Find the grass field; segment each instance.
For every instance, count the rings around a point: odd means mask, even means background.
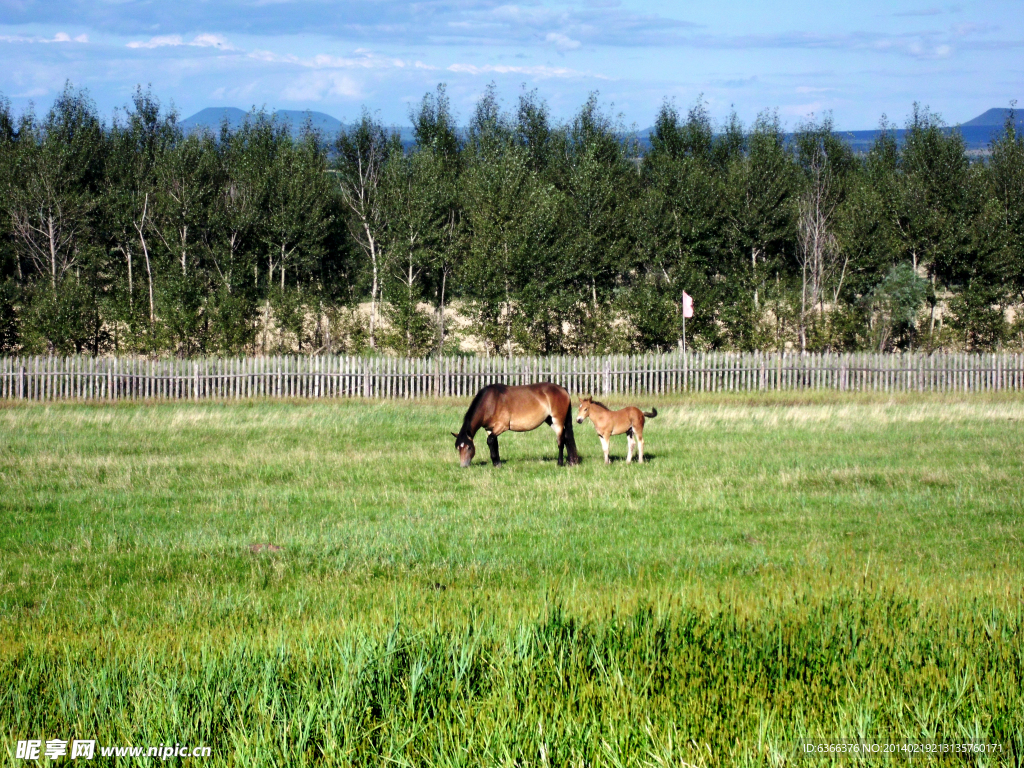
[[[501,438],[504,467],[485,466],[483,440],[473,468],[460,470],[449,432],[458,429],[466,403],[265,403],[0,407],[0,758],[14,764],[18,739],[96,739],[100,745],[209,745],[212,764],[650,766],[856,763],[863,758],[806,754],[804,743],[999,742],[1003,751],[954,758],[977,765],[1021,764],[1024,749],[1024,398],[846,396],[828,394],[646,400],[660,409],[645,431],[649,464],[604,466],[592,425],[575,427],[583,465],[559,469],[550,429]],[[613,441],[613,456],[624,457],[625,438]]]

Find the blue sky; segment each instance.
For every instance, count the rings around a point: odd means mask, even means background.
[[[444,81],[462,123],[489,81],[495,82],[506,104],[513,104],[521,88],[536,89],[558,119],[569,119],[593,90],[629,124],[647,127],[666,96],[685,109],[703,94],[713,117],[721,121],[733,107],[746,124],[764,109],[776,109],[787,126],[830,110],[839,129],[874,129],[883,113],[902,124],[914,100],[929,106],[952,125],[1024,96],[1024,8],[1022,0],[934,3],[929,0],[848,3],[716,1],[703,3],[620,0],[503,2],[499,0],[351,0],[217,0],[0,0],[0,92],[20,111],[33,102],[42,113],[66,81],[87,88],[105,117],[127,102],[136,84],[149,85],[164,104],[173,103],[184,117],[208,106],[314,109],[349,121],[366,105],[388,123],[406,124],[409,106]]]

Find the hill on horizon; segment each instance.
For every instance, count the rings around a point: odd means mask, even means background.
[[[968,150],[979,151],[987,149],[992,139],[1001,132],[1011,111],[1009,108],[992,108],[972,119],[946,129],[947,131],[960,130]],[[240,128],[249,112],[235,107],[208,107],[181,121],[180,125],[187,132],[198,130],[209,130],[217,134],[225,118],[233,131]],[[268,112],[278,120],[288,125],[293,134],[301,130],[308,119],[314,129],[321,131],[327,138],[331,138],[346,127],[339,119],[322,112],[307,110],[277,110]],[[871,130],[837,130],[836,134],[847,139],[855,151],[867,151],[881,132],[877,129]],[[408,147],[415,143],[411,127],[392,126],[399,132],[403,145]],[[649,146],[653,126],[639,131],[637,135],[642,145]],[[1015,126],[1024,131],[1024,111],[1016,110],[1015,115]],[[905,129],[896,129],[897,141],[903,141]]]
[[[1011,112],[1011,108],[993,108],[970,120],[961,124],[961,127],[973,127],[977,126],[988,127],[1003,127],[1010,116]],[[1024,127],[1024,111],[1014,109],[1014,122],[1017,127]]]
[[[232,130],[240,128],[249,112],[235,107],[209,107],[181,121],[180,125],[186,132],[203,129],[208,129],[217,133],[225,119]],[[268,113],[280,122],[288,125],[293,133],[300,130],[308,119],[314,129],[322,130],[325,134],[334,135],[344,127],[341,121],[326,113],[308,110],[277,110]]]
[[[250,112],[234,107],[208,107],[181,121],[180,125],[186,133],[197,130],[210,130],[215,134],[219,133],[222,122],[226,119],[231,130],[238,130],[243,124],[246,117]],[[326,113],[309,110],[268,110],[268,114],[288,126],[293,134],[298,133],[309,119],[313,128],[320,131],[329,139],[334,137],[347,126],[336,118]],[[404,144],[411,144],[413,140],[412,128],[406,127],[396,127]]]

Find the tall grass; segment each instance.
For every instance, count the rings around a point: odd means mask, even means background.
[[[100,744],[208,744],[216,765],[652,765],[821,764],[802,744],[847,741],[1000,743],[1003,752],[954,759],[986,766],[1024,761],[1022,478],[1024,400],[1009,398],[829,398],[704,398],[663,404],[646,431],[650,465],[603,467],[592,427],[576,427],[585,464],[570,470],[556,467],[550,430],[503,439],[504,468],[458,469],[448,433],[462,413],[452,404],[280,404],[15,407],[0,410],[0,729],[11,763],[18,738],[96,738]],[[879,760],[847,756],[824,759],[844,764]]]

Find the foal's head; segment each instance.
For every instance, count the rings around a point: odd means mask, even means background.
[[[459,453],[461,468],[469,467],[475,454],[475,446],[472,438],[466,435],[462,435],[451,432],[455,440],[455,446]]]
[[[582,398],[578,408],[577,423],[582,424],[585,419],[589,417],[590,409],[593,403],[592,396],[587,396],[589,397]]]

